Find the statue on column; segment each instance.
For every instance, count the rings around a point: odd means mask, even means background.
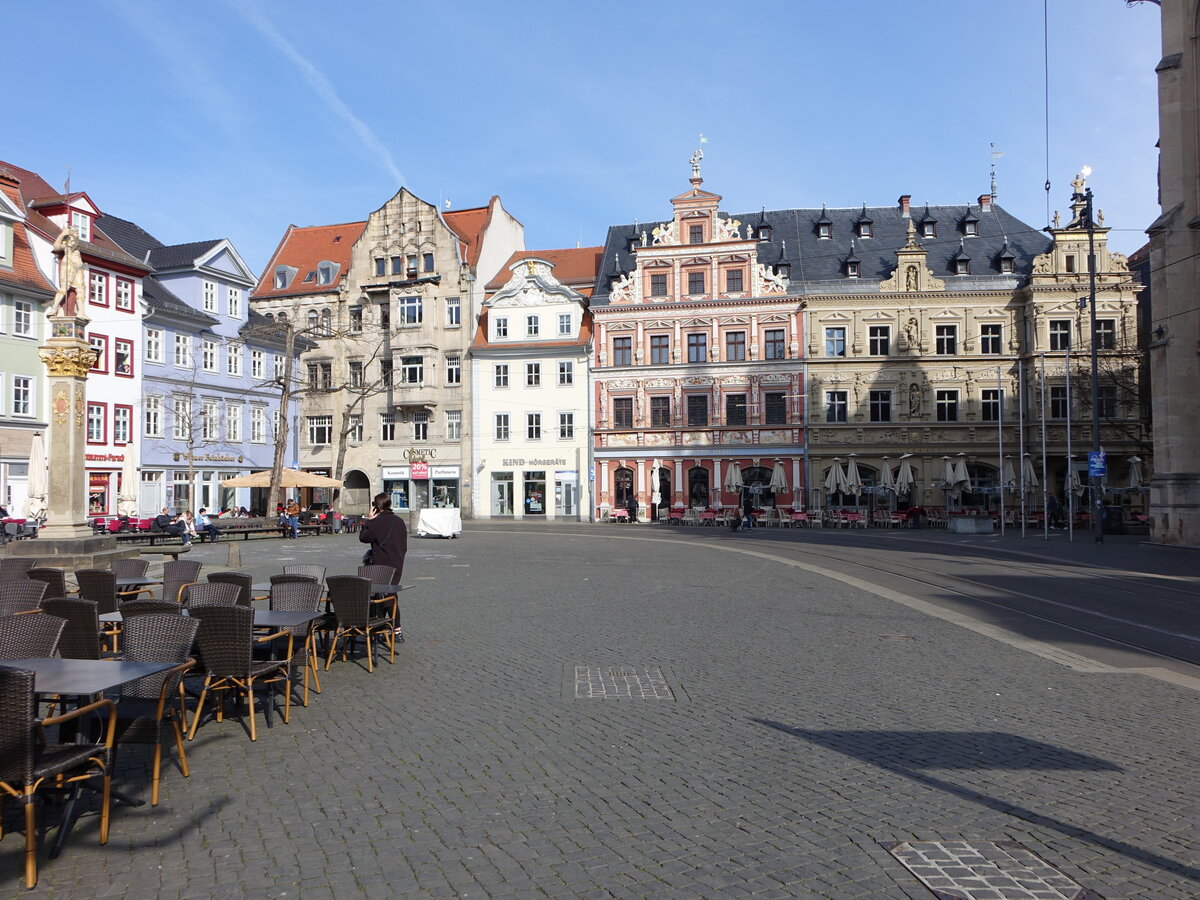
[[[65,226],[56,239],[52,250],[59,259],[58,287],[48,313],[51,316],[67,316],[88,321],[84,302],[87,293],[86,270],[79,247],[79,240],[73,228]]]

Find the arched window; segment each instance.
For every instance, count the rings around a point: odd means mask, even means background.
[[[321,333],[327,336],[332,334],[332,317],[331,310],[326,308],[321,311]]]
[[[633,469],[622,467],[616,470],[614,474],[614,507],[628,509],[634,495],[633,480]]]
[[[319,326],[319,316],[317,310],[310,310],[307,315],[307,326],[312,333],[317,333]]]
[[[693,466],[688,471],[688,505],[695,508],[708,508],[710,500],[710,474],[708,469],[702,466]]]

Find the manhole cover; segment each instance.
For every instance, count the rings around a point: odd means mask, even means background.
[[[604,666],[574,665],[574,699],[592,700],[676,700],[675,696],[661,667],[655,666]]]
[[[883,847],[912,873],[940,900],[1029,900],[1102,900],[1100,896],[1078,884],[1016,841],[967,841],[923,842],[882,842]]]

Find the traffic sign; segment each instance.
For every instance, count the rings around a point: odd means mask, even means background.
[[[1088,456],[1088,473],[1089,477],[1105,477],[1107,474],[1106,459],[1106,455],[1105,451],[1089,451]]]

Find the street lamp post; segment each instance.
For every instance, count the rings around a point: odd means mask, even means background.
[[[1089,479],[1092,492],[1092,531],[1096,543],[1103,543],[1103,501],[1101,489],[1101,475],[1092,473],[1092,460],[1098,460],[1101,447],[1099,396],[1096,287],[1095,223],[1092,191],[1089,186],[1084,193],[1088,240],[1089,301],[1090,348],[1092,421],[1092,456],[1089,462]]]

